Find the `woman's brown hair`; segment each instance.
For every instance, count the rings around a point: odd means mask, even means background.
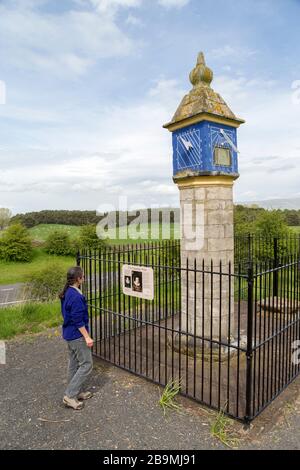
[[[68,270],[67,275],[67,280],[63,290],[62,291],[59,295],[59,299],[63,299],[68,288],[74,284],[77,280],[78,278],[82,278],[83,274],[83,271],[81,267],[77,266],[76,267],[72,267]]]

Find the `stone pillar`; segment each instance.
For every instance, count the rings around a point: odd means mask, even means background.
[[[233,331],[234,302],[234,278],[228,275],[234,272],[233,205],[233,179],[229,177],[204,178],[198,177],[192,184],[188,181],[178,183],[180,194],[181,218],[181,246],[182,280],[181,295],[182,303],[181,316],[181,331],[210,339],[228,341],[229,331],[229,315],[231,321],[230,330]],[[206,273],[190,271],[187,278],[186,266],[194,270],[196,260],[196,269]],[[211,270],[215,274],[210,274]]]
[[[181,295],[182,296],[180,331],[188,334],[179,334],[180,340],[191,341],[192,352],[195,345],[195,334],[200,337],[197,343],[211,347],[214,341],[222,340],[226,344],[232,340],[234,311],[234,254],[233,219],[233,181],[239,176],[238,167],[237,128],[245,121],[237,117],[219,94],[215,92],[211,86],[213,72],[206,64],[203,52],[198,54],[196,65],[189,76],[193,88],[184,96],[171,121],[163,126],[172,133],[173,155],[173,179],[180,191],[181,220],[181,244],[182,280]],[[194,261],[198,271],[194,271]]]

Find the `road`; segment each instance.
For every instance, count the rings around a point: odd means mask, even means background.
[[[25,283],[14,283],[16,284],[4,285],[0,285],[0,308],[6,307],[24,302],[27,300],[26,285]],[[92,289],[99,289],[100,282],[99,279],[99,274],[86,279],[86,290],[89,291],[90,285],[90,281],[92,281]],[[104,288],[105,285],[105,280],[107,284],[109,277],[109,273],[104,273],[106,274],[102,274],[101,283]],[[110,275],[110,282],[112,282],[113,275],[111,272]],[[117,274],[114,278],[117,279]]]
[[[53,329],[37,335],[26,336],[6,342],[7,365],[0,365],[0,382],[1,386],[0,403],[1,414],[0,427],[0,449],[111,449],[130,450],[134,449],[153,450],[176,450],[227,449],[231,447],[242,449],[282,449],[293,450],[300,449],[300,377],[287,388],[252,424],[250,428],[246,428],[241,424],[232,420],[226,420],[218,435],[213,436],[211,429],[220,418],[217,413],[184,397],[177,397],[177,402],[182,405],[179,411],[167,412],[166,417],[157,402],[163,390],[154,384],[101,360],[94,360],[94,370],[89,379],[88,388],[93,391],[94,397],[86,402],[84,410],[75,412],[63,406],[62,399],[66,383],[67,351],[59,329]]]
[[[25,286],[27,286],[23,283],[15,283],[17,284],[4,285],[0,285],[0,308],[24,302],[26,298]]]

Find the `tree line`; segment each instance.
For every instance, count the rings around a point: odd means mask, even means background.
[[[96,211],[64,210],[44,210],[37,212],[30,212],[13,216],[10,220],[10,224],[20,223],[25,227],[30,228],[40,224],[55,224],[80,226],[85,225],[95,225],[104,218],[108,214],[97,214]],[[278,215],[288,226],[300,226],[300,210],[280,209],[271,211],[255,206],[235,205],[235,219],[236,223],[251,224],[262,214],[271,212]],[[125,219],[124,214],[128,225],[143,213],[148,218],[147,221],[157,222],[161,220],[161,213],[162,209],[145,209],[135,212],[128,212],[116,211],[116,221],[117,227],[123,225]],[[179,220],[179,208],[170,208],[170,222],[174,223],[175,219]]]
[[[40,224],[55,224],[80,226],[87,225],[95,225],[105,217],[107,216],[107,213],[101,214],[97,214],[96,211],[64,210],[44,210],[37,212],[30,212],[13,216],[10,220],[10,224],[20,223],[28,229]],[[160,220],[160,214],[163,209],[144,209],[142,210],[129,212],[119,211],[115,211],[116,219],[116,223],[117,227],[122,226],[125,219],[127,224],[129,224],[135,220],[137,216],[144,214],[148,221],[157,222]],[[170,222],[174,223],[176,216],[179,216],[179,208],[170,208]]]

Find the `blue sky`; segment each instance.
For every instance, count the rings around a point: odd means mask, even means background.
[[[200,50],[204,51],[207,63],[214,71],[213,88],[222,95],[233,111],[248,122],[239,129],[240,177],[235,186],[235,201],[300,197],[299,179],[300,135],[300,34],[299,30],[300,0],[214,0],[66,0],[59,2],[52,0],[0,0],[0,80],[6,91],[5,104],[0,104],[0,206],[10,207],[14,213],[53,208],[72,209],[98,209],[104,204],[117,204],[120,196],[127,197],[129,205],[178,205],[178,189],[172,182],[171,135],[161,126],[170,120],[183,96],[191,87],[188,77]]]

